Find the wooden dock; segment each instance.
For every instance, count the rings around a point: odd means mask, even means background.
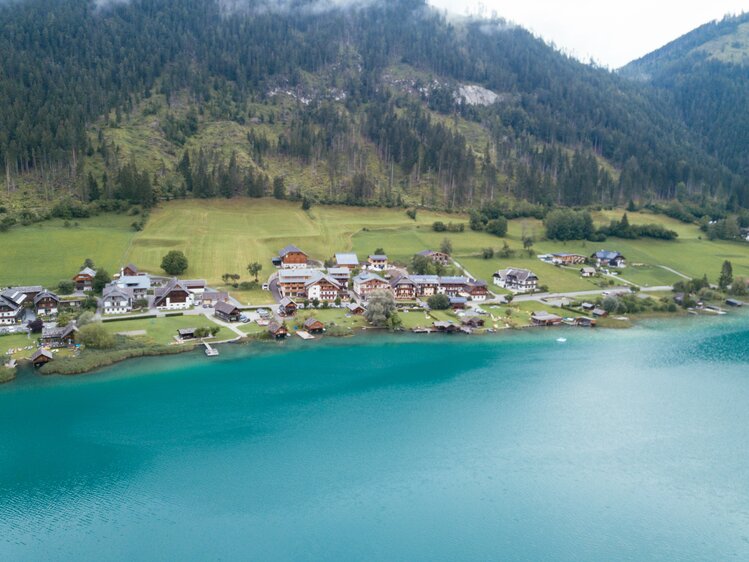
[[[297,335],[304,340],[311,340],[316,338],[308,332],[303,330],[300,330],[296,332]]]
[[[205,347],[205,352],[206,356],[211,357],[217,356],[220,354],[219,353],[218,349],[212,347],[209,343],[205,342],[202,343]]]

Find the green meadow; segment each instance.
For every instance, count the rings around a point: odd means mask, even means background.
[[[66,227],[62,221],[49,221],[0,234],[0,285],[19,284],[55,285],[60,279],[72,277],[87,256],[113,273],[124,263],[131,262],[148,271],[158,272],[162,256],[172,249],[183,250],[191,263],[184,277],[201,277],[220,287],[223,273],[239,273],[243,282],[250,279],[245,267],[252,261],[263,263],[262,280],[273,270],[270,261],[283,246],[294,243],[315,259],[323,260],[340,251],[355,251],[362,259],[380,247],[397,263],[408,264],[413,254],[424,249],[438,249],[444,238],[450,238],[455,259],[476,277],[490,281],[495,270],[507,267],[531,268],[539,275],[541,283],[554,291],[594,290],[597,280],[581,279],[576,268],[561,268],[540,262],[535,256],[541,253],[568,252],[589,255],[602,248],[623,252],[630,266],[620,272],[623,279],[645,286],[669,285],[681,278],[680,274],[695,278],[704,274],[716,282],[723,260],[732,260],[735,275],[749,276],[749,243],[705,240],[697,225],[687,225],[666,217],[642,213],[629,213],[631,224],[659,223],[680,233],[676,241],[610,239],[604,243],[543,241],[543,223],[534,219],[512,220],[506,239],[467,229],[467,216],[420,211],[414,221],[401,209],[319,206],[303,212],[298,202],[242,198],[172,201],[155,208],[144,230],[136,233],[130,227],[132,216],[106,215],[78,221],[80,225]],[[435,221],[466,223],[466,231],[458,233],[434,232],[430,226]],[[505,241],[515,253],[511,258],[482,259],[482,248],[501,249]],[[267,292],[250,291],[238,294],[239,301],[257,304],[269,302]],[[622,210],[594,213],[595,222],[602,224],[621,216]],[[523,235],[536,239],[529,257],[522,247]]]

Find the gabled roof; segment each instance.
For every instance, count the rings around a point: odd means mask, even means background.
[[[103,299],[117,298],[121,298],[128,299],[132,298],[132,292],[130,289],[121,287],[115,284],[108,284],[103,288],[102,295]]]
[[[145,275],[138,275],[134,276],[122,276],[114,282],[121,287],[128,287],[143,290],[147,290],[151,288],[151,280],[149,276]]]
[[[292,244],[290,244],[285,247],[279,251],[279,257],[283,258],[285,256],[290,253],[300,253],[306,255],[304,256],[308,255],[296,246]]]
[[[318,323],[324,325],[324,324],[315,318],[311,317],[307,319],[306,319],[303,325],[306,329]]]
[[[328,274],[333,275],[350,277],[351,273],[350,269],[346,267],[332,267],[328,269]]]
[[[615,251],[599,250],[594,255],[594,257],[600,260],[605,260],[610,261],[617,258],[624,258],[619,252]]]
[[[369,255],[369,259],[373,261],[387,261],[388,259],[387,255],[381,254],[372,254],[374,255]]]
[[[278,272],[278,283],[298,283],[307,282],[305,281],[319,273],[314,270],[303,268],[298,269],[283,269]]]
[[[155,289],[155,298],[154,303],[156,305],[166,298],[168,295],[174,291],[182,291],[187,293],[191,292],[183,285],[181,281],[175,278],[171,278],[169,282],[162,287]]]
[[[91,268],[87,267],[84,267],[78,274],[78,276],[88,276],[93,277],[96,275],[96,271]]]
[[[409,278],[417,284],[421,285],[425,284],[436,285],[440,285],[440,277],[435,275],[410,275]]]
[[[125,269],[127,269],[135,273],[136,273],[140,270],[134,264],[130,263],[123,267],[123,271]]]
[[[391,280],[391,286],[394,288],[400,285],[407,285],[416,286],[417,282],[413,280],[411,276],[407,275],[401,275]]]
[[[14,290],[25,294],[32,293],[37,293],[43,291],[45,287],[38,285],[36,286],[20,286],[10,287]]]
[[[439,278],[440,284],[446,284],[465,285],[469,284],[469,279],[464,276],[445,276]]]
[[[351,266],[359,266],[359,259],[355,253],[336,253],[335,256],[336,263],[340,266],[340,265]]]
[[[214,311],[223,313],[224,314],[230,315],[236,312],[238,313],[239,309],[235,306],[230,303],[221,301],[217,303],[214,307]]]
[[[282,329],[286,330],[286,329],[283,324],[280,323],[274,320],[269,323],[267,328],[269,332],[274,334],[281,330]]]
[[[353,279],[354,283],[365,283],[371,281],[378,281],[384,283],[388,283],[381,277],[373,273],[369,272],[362,272]]]
[[[443,252],[440,252],[432,250],[424,250],[419,252],[418,251],[417,255],[425,256],[428,257],[439,254],[440,255],[448,255]]]
[[[43,348],[39,348],[31,357],[32,363],[37,361],[39,358],[44,357],[50,360],[54,360],[54,355],[50,351]]]
[[[280,306],[284,307],[284,308],[291,305],[296,306],[296,304],[293,300],[288,297],[283,297],[285,298],[282,298],[280,302],[279,301]]]
[[[12,305],[19,306],[25,301],[26,297],[25,293],[21,292],[14,288],[4,290],[0,295],[3,298],[7,301]]]
[[[336,287],[340,288],[340,283],[329,275],[323,274],[319,272],[316,272],[317,274],[306,281],[305,288],[320,282],[326,282]]]
[[[63,339],[67,338],[71,335],[78,331],[77,327],[72,323],[70,323],[63,327],[56,326],[43,328],[42,338]]]
[[[503,279],[513,278],[520,282],[525,282],[530,279],[539,279],[531,270],[521,269],[509,268],[507,269],[498,271],[494,275],[495,277],[499,277]]]
[[[59,302],[60,298],[55,294],[47,290],[43,290],[37,294],[33,300],[34,304],[38,304],[42,299],[49,298]]]
[[[553,314],[551,314],[545,311],[539,311],[537,312],[533,312],[531,316],[534,319],[542,321],[552,321],[554,322],[563,320],[561,317]]]
[[[366,306],[360,303],[352,302],[351,302],[346,305],[347,306],[345,307],[352,311],[359,309],[366,310]]]

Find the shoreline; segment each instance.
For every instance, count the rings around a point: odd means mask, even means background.
[[[56,363],[50,363],[41,370],[33,368],[27,360],[13,370],[0,366],[0,385],[12,383],[21,369],[43,377],[60,376],[64,377],[94,374],[98,371],[136,359],[151,358],[185,354],[197,351],[202,345],[202,341],[190,345],[170,346],[146,346],[107,351],[92,351],[90,355],[83,358],[71,358],[63,359]],[[650,313],[628,318],[619,325],[600,325],[596,328],[578,328],[571,326],[507,326],[499,328],[493,332],[481,331],[471,335],[480,337],[499,336],[506,333],[564,330],[603,331],[610,331],[626,330],[634,328],[643,322],[652,321],[684,320],[691,319],[691,315],[676,313]],[[346,334],[323,337],[318,340],[341,340],[365,337],[366,333],[385,334],[396,336],[422,336],[429,335],[452,336],[461,339],[468,336],[464,334],[452,334],[436,331],[418,333],[411,330],[403,330],[390,332],[383,328],[369,327],[360,327]],[[230,345],[248,346],[254,343],[279,344],[276,340],[254,336],[246,336],[242,338],[210,343],[214,347],[220,348]],[[698,315],[698,317],[717,318],[718,315]]]

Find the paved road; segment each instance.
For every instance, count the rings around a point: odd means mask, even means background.
[[[548,293],[518,294],[513,298],[513,302],[521,302],[551,300],[565,298],[571,298],[602,295],[604,292],[609,293],[618,293],[616,292],[630,293],[631,289],[627,286],[620,286],[601,289],[560,293]],[[673,290],[671,286],[658,286],[654,287],[643,287],[640,292],[664,292]],[[502,297],[497,299],[484,301],[487,303],[494,303],[501,302]]]

